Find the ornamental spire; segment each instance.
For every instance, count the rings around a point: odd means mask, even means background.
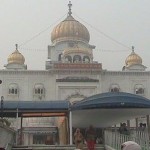
[[[134,52],[134,46],[132,46],[132,52]]]
[[[17,51],[18,49],[18,44],[15,44],[16,48]]]
[[[68,5],[69,9],[68,15],[71,16],[72,13],[71,10],[72,5],[70,0]]]

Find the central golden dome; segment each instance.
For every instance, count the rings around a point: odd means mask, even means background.
[[[139,55],[134,52],[134,50],[133,48],[131,54],[127,57],[125,62],[127,67],[128,66],[135,64],[142,64],[142,59]]]
[[[75,20],[72,16],[68,16],[68,17],[54,28],[51,34],[51,41],[53,42],[57,41],[74,40],[82,40],[86,42],[89,42],[90,38],[89,32],[88,31],[86,27],[79,22]]]
[[[69,6],[73,4],[68,4],[69,8],[69,12],[67,18],[56,26],[53,30],[51,34],[51,41],[54,42],[70,40],[81,40],[87,42],[89,42],[90,38],[90,36],[89,32],[85,26],[78,21],[73,18],[71,14],[72,14],[71,10],[71,6]]]

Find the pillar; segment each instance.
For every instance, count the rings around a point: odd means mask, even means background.
[[[127,120],[127,127],[129,131],[130,129],[130,120]]]
[[[24,144],[23,143],[23,134],[22,130],[23,118],[21,116],[21,122],[20,135],[20,145]]]
[[[149,115],[146,116],[147,125],[148,133],[150,137],[150,119]]]
[[[72,113],[70,109],[69,116],[69,126],[70,132],[69,130],[70,134],[70,145],[74,144],[73,143],[72,138],[72,131],[73,133],[72,128]]]
[[[135,118],[136,130],[138,130],[138,118]]]

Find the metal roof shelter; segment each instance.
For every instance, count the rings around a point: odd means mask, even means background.
[[[20,144],[22,144],[23,138],[22,134],[23,132],[23,118],[28,117],[54,117],[58,116],[59,117],[61,116],[68,117],[68,115],[70,103],[69,101],[63,100],[45,101],[8,101],[6,100],[2,102],[2,100],[1,99],[1,103],[0,107],[1,109],[0,116],[3,117],[14,117],[16,118],[21,117],[20,124],[20,132],[21,130],[20,137]]]
[[[77,127],[86,127],[91,124],[98,127],[108,127],[126,120],[129,120],[138,117],[148,115],[150,114],[150,100],[144,97],[136,95],[130,93],[118,92],[107,92],[109,93],[104,93],[95,95],[87,98],[81,101],[76,103],[71,107],[72,113],[72,126]]]
[[[144,97],[137,95],[129,93],[119,92],[107,92],[109,93],[104,93],[95,95],[84,99],[83,100],[76,103],[72,106],[72,110],[90,109],[105,108],[150,108],[150,100]]]
[[[30,117],[53,116],[65,116],[69,109],[69,105],[70,105],[69,101],[64,100],[46,101],[9,101],[5,100],[3,103],[3,117],[16,117],[17,114],[19,118],[20,117]],[[0,106],[1,108],[1,103]]]

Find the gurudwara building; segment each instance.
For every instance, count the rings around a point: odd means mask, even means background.
[[[66,19],[62,20],[59,24],[55,26],[51,33],[51,43],[48,47],[48,59],[45,64],[45,70],[28,70],[25,61],[25,57],[19,51],[18,46],[8,57],[8,62],[5,66],[5,69],[0,70],[0,78],[2,81],[0,88],[1,95],[4,96],[5,101],[37,101],[68,100],[72,104],[83,99],[96,94],[108,92],[125,92],[134,94],[149,98],[150,98],[150,73],[142,63],[142,58],[134,51],[134,47],[132,48],[132,52],[126,57],[125,64],[119,71],[111,71],[103,69],[102,62],[93,61],[93,51],[95,46],[89,43],[90,41],[90,34],[87,28],[73,17],[71,10],[71,3],[68,3],[69,9]],[[67,143],[67,140],[62,135],[66,134],[67,130],[66,128],[67,122],[65,117],[45,117],[39,118],[32,117],[34,118],[25,118],[23,121],[23,129],[24,144],[42,144],[48,139],[53,138],[53,144],[60,143]],[[19,129],[19,127],[16,127],[17,122],[14,122],[13,126]]]

